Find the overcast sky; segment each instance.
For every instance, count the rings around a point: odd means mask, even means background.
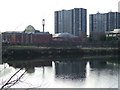
[[[1,32],[6,31],[23,31],[28,25],[32,25],[36,28],[35,29],[42,31],[42,20],[44,17],[45,21],[45,31],[48,31],[53,34],[54,32],[54,11],[56,11],[64,9],[69,10],[69,9],[78,8],[83,8],[87,9],[88,14],[94,14],[98,12],[99,11],[101,13],[105,13],[111,11],[115,12],[118,11],[118,1],[120,0],[0,0],[0,30]]]

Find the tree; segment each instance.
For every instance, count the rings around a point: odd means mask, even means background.
[[[101,35],[100,37],[100,41],[106,41],[106,35]]]
[[[0,89],[0,90],[4,90],[2,89],[6,88],[6,90],[14,85],[19,82],[21,78],[25,75],[26,71],[26,70],[16,79],[14,80],[13,78],[24,68],[21,68],[13,74],[2,86]]]

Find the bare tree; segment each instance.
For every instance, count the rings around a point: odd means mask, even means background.
[[[26,69],[17,79],[13,80],[12,79],[24,68],[21,68],[13,74],[7,81],[3,86],[2,84],[2,88],[1,86],[0,90],[6,89],[6,90],[14,85],[19,82],[21,78],[25,75],[26,71]]]

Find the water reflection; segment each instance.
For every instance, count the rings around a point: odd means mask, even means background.
[[[34,86],[39,85],[44,88],[48,87],[53,88],[53,87],[60,88],[65,88],[63,87],[72,88],[110,88],[117,88],[118,86],[118,70],[117,72],[118,65],[117,58],[115,58],[113,57],[111,61],[110,59],[111,57],[107,58],[109,57],[102,56],[96,57],[97,58],[91,56],[90,58],[88,57],[64,58],[60,57],[58,60],[58,58],[54,58],[49,61],[47,60],[41,59],[26,61],[28,60],[20,61],[15,61],[7,62],[11,67],[12,65],[15,69],[18,68],[25,68],[27,71],[26,77],[24,77],[26,81],[25,82],[29,83]],[[33,81],[37,83],[30,82]],[[41,84],[42,82],[42,86]],[[26,87],[28,87],[27,85]],[[112,83],[109,83],[110,82]]]
[[[27,67],[24,69],[28,72],[26,73],[34,73],[35,71],[35,67]]]
[[[103,61],[95,60],[94,61],[90,61],[90,67],[94,69],[94,68],[101,69],[105,68],[107,64],[107,61]]]
[[[55,63],[55,74],[57,78],[61,78],[65,79],[69,78],[70,79],[75,79],[82,78],[82,79],[86,77],[86,61],[59,61],[61,62],[57,61]]]
[[[9,64],[9,65],[14,67],[15,68],[26,68],[24,69],[28,72],[26,73],[34,73],[35,71],[35,67],[43,67],[43,71],[45,66],[49,66],[52,67],[52,61],[41,61],[37,60],[33,60],[31,61],[16,61],[12,62],[12,61],[7,63]]]

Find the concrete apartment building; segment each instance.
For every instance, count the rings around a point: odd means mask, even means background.
[[[99,40],[104,36],[106,31],[114,31],[112,30],[120,28],[120,13],[118,12],[110,12],[106,13],[102,13],[92,14],[89,15],[89,19],[90,21],[89,22],[90,36],[93,40]]]
[[[120,0],[118,3],[118,12],[120,12]]]
[[[69,33],[76,36],[80,36],[81,37],[86,36],[87,26],[87,10],[82,8],[73,8],[75,9],[67,10],[55,11],[55,33]]]

